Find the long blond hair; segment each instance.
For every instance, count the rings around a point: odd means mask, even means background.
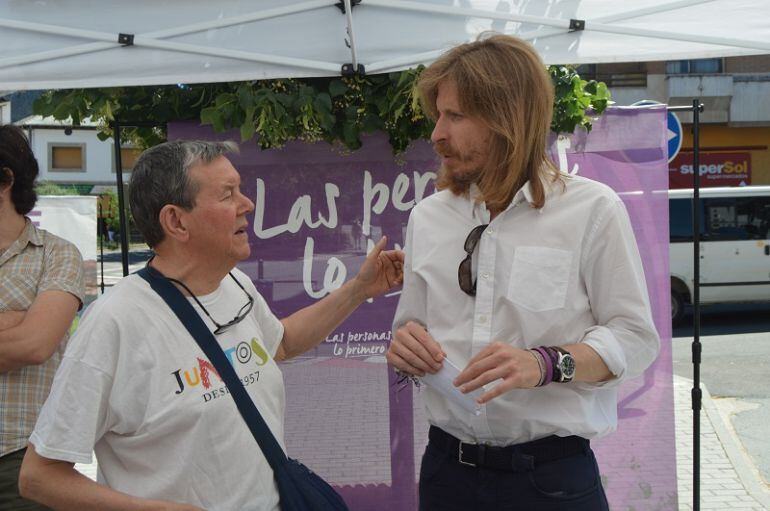
[[[545,201],[545,189],[541,178],[550,176],[552,181],[558,179],[558,170],[547,156],[546,147],[552,116],[554,97],[553,85],[545,66],[532,46],[517,38],[505,35],[484,33],[474,42],[460,45],[447,52],[422,72],[418,85],[423,108],[434,121],[438,118],[436,103],[439,84],[447,80],[455,84],[463,113],[481,120],[493,133],[487,167],[482,170],[477,183],[487,207],[493,211],[501,211],[508,205],[517,191],[529,180],[531,186],[533,207],[541,208]],[[442,171],[436,183],[438,189],[449,188],[452,180]],[[467,192],[468,184],[464,190],[452,190]]]

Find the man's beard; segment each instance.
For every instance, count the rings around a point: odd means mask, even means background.
[[[440,141],[435,144],[434,149],[439,156],[450,157],[459,164],[460,167],[465,167],[462,171],[452,170],[443,162],[439,170],[437,184],[440,189],[448,188],[456,195],[462,194],[468,191],[471,184],[478,182],[482,172],[481,166],[473,167],[467,167],[478,153],[471,154],[470,157],[462,155],[447,144]]]

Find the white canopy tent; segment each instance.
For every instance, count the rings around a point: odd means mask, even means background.
[[[629,3],[610,0],[329,0],[135,0],[131,2],[112,0],[42,0],[31,2],[0,0],[0,90],[63,88],[217,82],[287,77],[332,76],[361,66],[367,74],[398,70],[429,62],[453,45],[474,39],[481,31],[493,30],[519,36],[532,42],[547,63],[585,63],[669,60],[770,53],[770,2],[763,0],[637,0]]]
[[[548,64],[570,64],[690,59],[770,53],[770,0],[547,0],[134,0],[130,2],[114,0],[0,0],[0,90],[51,89],[220,82],[290,77],[332,76],[356,70],[371,74],[399,70],[430,62],[454,45],[475,39],[479,33],[489,30],[510,34],[530,41]],[[695,361],[694,404],[694,503],[699,501],[699,361]],[[694,259],[697,291],[698,238],[696,234]],[[123,247],[124,270],[127,274],[127,248]],[[693,345],[700,354],[697,326]],[[122,203],[122,181],[118,172],[118,185]],[[696,291],[696,326],[699,317]],[[120,161],[119,143],[115,161]]]

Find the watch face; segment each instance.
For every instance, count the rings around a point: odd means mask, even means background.
[[[559,364],[563,381],[570,381],[574,377],[575,371],[575,362],[573,357],[569,354],[564,354],[560,357]]]

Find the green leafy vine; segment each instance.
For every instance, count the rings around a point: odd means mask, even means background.
[[[46,91],[35,103],[33,109],[36,114],[62,120],[70,119],[77,126],[87,117],[98,123],[100,139],[112,137],[111,121],[153,123],[158,126],[125,129],[124,137],[140,147],[149,147],[166,140],[166,123],[178,120],[198,120],[220,132],[234,128],[239,130],[242,142],[254,139],[262,149],[281,147],[291,140],[313,142],[322,140],[348,150],[360,148],[362,135],[379,131],[385,132],[395,153],[402,153],[412,141],[429,137],[433,126],[421,108],[415,87],[423,66],[399,72],[362,76],[269,80],[245,82],[144,87],[126,87]],[[549,66],[556,93],[552,131],[572,133],[577,126],[590,131],[592,122],[610,104],[610,95],[605,83],[582,80],[571,66]]]

